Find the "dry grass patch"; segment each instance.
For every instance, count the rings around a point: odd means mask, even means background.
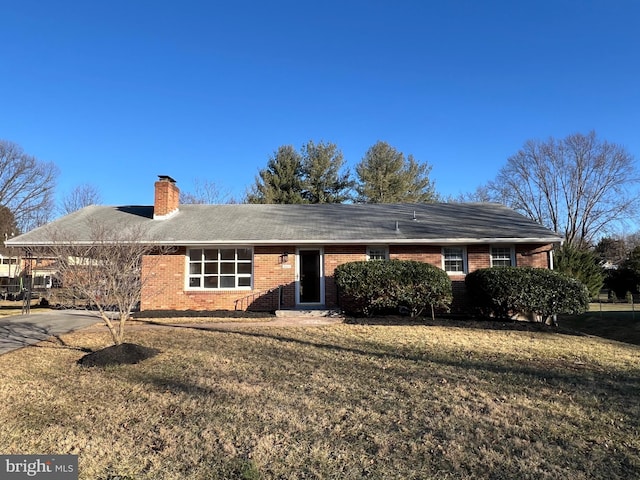
[[[106,479],[120,474],[139,479],[284,478],[474,479],[640,478],[640,401],[640,348],[593,338],[524,331],[467,329],[442,326],[384,326],[338,325],[318,328],[245,328],[230,332],[166,327],[131,331],[127,340],[160,349],[163,353],[141,364],[89,370],[74,364],[84,353],[74,348],[98,348],[109,343],[107,334],[86,332],[63,336],[67,348],[52,343],[0,356],[0,368],[4,376],[0,389],[0,451],[7,453],[79,453],[81,479]]]
[[[15,315],[22,315],[23,301],[15,301],[1,300],[0,298],[0,318]],[[39,300],[35,299],[31,301],[31,313],[44,313],[50,311],[48,307],[43,307],[39,306]]]

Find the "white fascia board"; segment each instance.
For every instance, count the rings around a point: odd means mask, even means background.
[[[208,241],[196,240],[185,241],[185,240],[140,241],[135,243],[163,246],[191,246],[214,245],[337,245],[443,245],[503,244],[528,244],[532,243],[555,244],[562,244],[562,239],[558,237],[538,237],[518,238],[498,237],[496,238],[424,239],[412,239],[408,238],[398,239],[354,239],[340,240],[330,239],[244,239],[240,240],[214,239]],[[6,246],[23,248],[58,245],[69,245],[88,246],[95,243],[91,241],[83,240],[76,242],[49,242],[45,241],[31,242],[16,242],[8,241]]]
[[[169,241],[153,242],[152,244],[189,246],[202,245],[314,245],[394,245],[461,245],[484,244],[528,244],[532,243],[559,244],[563,241],[558,237],[531,237],[529,238],[474,238],[452,239],[362,239],[336,240],[310,239],[262,240],[256,239],[234,240],[221,239],[206,241],[189,241],[173,242]]]

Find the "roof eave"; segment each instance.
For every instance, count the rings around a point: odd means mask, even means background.
[[[153,245],[165,246],[220,245],[355,245],[383,244],[388,245],[458,245],[491,244],[559,244],[563,241],[561,237],[485,237],[483,238],[439,238],[417,239],[409,238],[381,239],[294,239],[253,239],[231,240],[227,239],[195,240],[160,240],[135,242]],[[31,242],[18,242],[6,241],[7,247],[25,248],[34,247],[42,247],[69,244],[80,246],[94,244],[90,241],[55,243],[45,241]]]
[[[375,244],[388,245],[457,245],[490,244],[560,244],[563,239],[559,237],[493,237],[489,238],[440,238],[418,239],[405,238],[399,239],[324,239],[320,238],[316,239],[247,239],[239,240],[217,239],[204,241],[198,240],[172,241],[165,241],[153,242],[154,244],[167,245],[193,246],[198,245],[371,245]]]

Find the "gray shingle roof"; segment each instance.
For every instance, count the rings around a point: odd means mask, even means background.
[[[382,244],[403,243],[422,244],[506,242],[514,243],[535,242],[553,243],[562,240],[555,233],[510,209],[494,203],[443,203],[439,204],[325,204],[303,205],[262,205],[244,204],[222,205],[181,205],[177,213],[161,220],[153,220],[153,206],[90,206],[54,221],[44,226],[10,240],[7,244],[13,246],[26,246],[46,244],[52,242],[52,232],[64,232],[64,238],[90,242],[88,223],[95,220],[108,228],[143,227],[150,241],[164,244],[181,245],[212,244],[301,244],[378,243]]]

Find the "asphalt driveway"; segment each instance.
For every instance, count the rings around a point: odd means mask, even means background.
[[[101,322],[101,320],[95,312],[83,310],[62,310],[43,313],[36,313],[29,315],[17,315],[0,318],[0,355],[16,349],[37,343],[53,336],[57,336]]]

